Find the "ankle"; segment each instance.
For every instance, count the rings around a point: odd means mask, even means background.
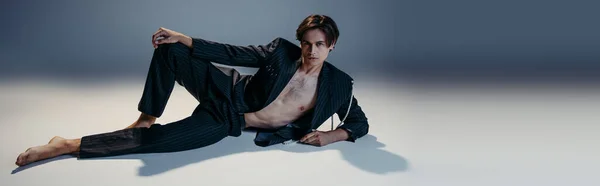
[[[154,123],[156,121],[154,120],[147,120],[137,119],[139,120],[135,121],[135,124],[139,125],[140,124],[145,124],[150,125]]]
[[[153,116],[142,113],[142,115],[141,113],[137,121],[138,122],[146,122],[153,123],[155,122],[157,118]]]
[[[71,153],[78,152],[79,150],[80,145],[81,141],[80,139],[69,139],[67,140],[66,140],[64,144],[65,144],[65,150],[67,150],[67,153]]]

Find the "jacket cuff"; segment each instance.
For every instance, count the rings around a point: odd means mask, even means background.
[[[344,140],[346,141],[355,142],[355,141],[357,138],[354,132],[350,129],[343,126],[339,126],[341,127],[338,127],[338,129],[341,129],[347,132],[348,134],[348,138]]]

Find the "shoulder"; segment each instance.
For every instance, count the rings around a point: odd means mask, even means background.
[[[294,45],[296,44],[292,44],[294,43],[284,38],[280,37],[277,37],[273,39],[273,42],[276,42],[286,44],[290,44]]]
[[[330,63],[326,61],[325,60],[324,64],[329,70],[330,75],[337,80],[342,80],[352,82],[354,79],[347,73]]]
[[[269,43],[276,47],[280,48],[291,49],[295,49],[300,50],[300,47],[295,44],[292,42],[284,38],[280,37],[276,37]]]
[[[286,39],[281,37],[277,37],[270,42],[270,47],[277,56],[287,56],[288,60],[295,61],[301,58],[301,48],[297,45],[290,41]]]

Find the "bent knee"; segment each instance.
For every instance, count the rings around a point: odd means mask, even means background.
[[[157,49],[160,52],[164,55],[170,57],[168,58],[175,57],[189,57],[191,50],[190,52],[191,49],[182,43],[178,42],[176,43],[170,43],[160,44]]]

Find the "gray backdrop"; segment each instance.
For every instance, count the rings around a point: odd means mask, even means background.
[[[295,30],[301,20],[310,14],[325,14],[331,16],[339,25],[341,36],[336,49],[330,56],[329,61],[354,76],[367,76],[388,78],[403,77],[461,77],[486,77],[526,79],[530,77],[581,77],[582,81],[598,75],[600,56],[600,26],[597,22],[599,15],[597,1],[516,0],[504,1],[480,0],[394,0],[329,0],[253,0],[127,1],[107,0],[103,1],[29,0],[3,0],[0,12],[2,23],[0,49],[1,64],[0,73],[2,80],[24,77],[79,79],[91,77],[95,79],[127,77],[144,79],[153,50],[150,40],[151,34],[161,26],[195,37],[239,45],[264,44],[276,37],[281,37],[294,41]]]

